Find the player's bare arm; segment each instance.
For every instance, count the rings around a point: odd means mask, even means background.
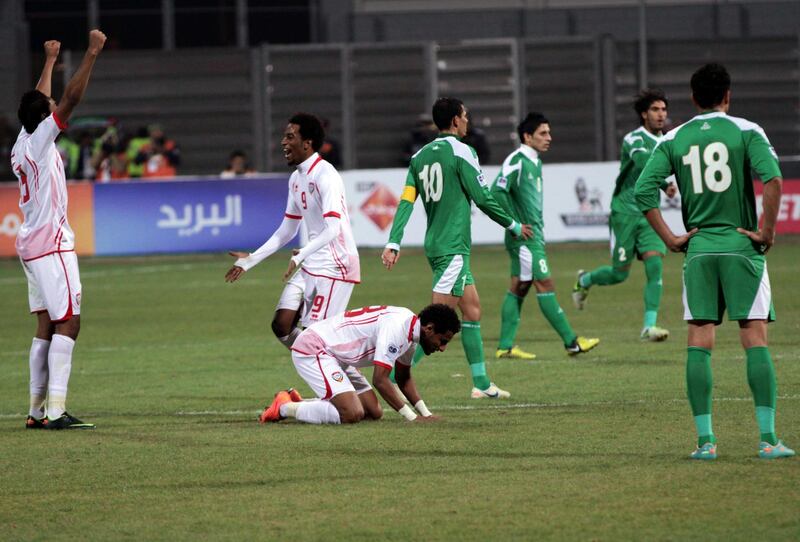
[[[78,69],[72,77],[67,85],[63,95],[56,109],[55,115],[63,122],[67,121],[85,93],[92,70],[97,57],[103,49],[106,39],[105,34],[99,30],[95,29],[89,33],[89,45]]]
[[[689,240],[698,230],[696,227],[685,234],[678,236],[674,234],[664,220],[659,208],[651,208],[645,214],[648,222],[667,246],[668,249],[673,252],[683,252]]]
[[[767,253],[773,245],[775,240],[775,225],[780,204],[782,189],[782,178],[777,177],[772,179],[764,185],[763,200],[763,225],[758,231],[754,232],[746,230],[742,228],[737,228],[738,232],[748,236],[753,242],[761,244],[763,253]]]
[[[39,81],[37,82],[36,89],[49,97],[52,92],[51,84],[52,80],[52,74],[60,49],[60,42],[56,40],[49,40],[44,43],[45,61],[43,69],[41,73]]]

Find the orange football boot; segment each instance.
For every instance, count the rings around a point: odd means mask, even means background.
[[[280,408],[283,404],[293,401],[287,391],[281,390],[275,394],[275,397],[272,403],[262,413],[259,418],[259,422],[263,424],[269,422],[277,422],[283,419],[284,417],[280,415]]]
[[[299,402],[303,401],[303,399],[299,392],[296,389],[292,388],[288,388],[286,391],[288,392],[292,402]]]

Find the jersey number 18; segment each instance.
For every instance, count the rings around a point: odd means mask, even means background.
[[[698,145],[691,146],[688,153],[682,157],[682,163],[690,167],[692,182],[693,192],[700,195],[703,191],[703,180],[708,189],[714,192],[723,192],[730,187],[732,178],[731,170],[728,164],[729,153],[727,148],[722,142],[714,142],[707,145],[703,153],[703,159],[705,171],[701,170],[700,155],[700,150]]]

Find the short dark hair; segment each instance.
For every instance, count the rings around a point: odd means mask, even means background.
[[[38,90],[33,89],[24,93],[21,99],[18,111],[18,117],[27,133],[32,134],[41,122],[50,115],[50,98]]]
[[[429,323],[433,323],[435,333],[445,333],[449,331],[456,335],[459,332],[461,327],[459,319],[454,309],[445,304],[438,303],[436,304],[431,304],[424,308],[419,314],[420,325],[424,326]]]
[[[231,152],[229,156],[229,160],[231,160],[238,157],[246,158],[246,154],[244,151],[240,150],[235,150]]]
[[[693,97],[698,106],[704,109],[708,109],[718,105],[724,100],[725,95],[730,88],[731,82],[730,76],[726,69],[723,65],[716,63],[709,63],[696,70],[692,76],[690,83]]]
[[[525,133],[532,134],[536,131],[541,124],[549,124],[548,120],[542,113],[536,112],[530,112],[517,127],[517,131],[520,141],[523,142]]]
[[[308,113],[298,112],[289,119],[289,124],[295,124],[299,126],[299,132],[302,140],[311,140],[313,150],[318,151],[322,146],[325,136],[325,132],[321,122],[318,117]]]
[[[633,107],[641,124],[645,123],[642,114],[649,110],[650,106],[657,101],[662,101],[668,108],[668,101],[663,91],[659,89],[652,89],[648,88],[640,91],[634,96]]]
[[[443,97],[436,100],[432,109],[432,117],[435,124],[439,130],[446,130],[450,128],[453,118],[460,116],[464,108],[463,102],[457,98]]]

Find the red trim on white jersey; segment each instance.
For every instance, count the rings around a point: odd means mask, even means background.
[[[324,314],[323,316],[323,320],[327,318],[327,315],[331,300],[334,288],[334,287],[336,283],[334,280],[331,284],[327,301]]]
[[[300,268],[303,272],[311,276],[329,279],[331,280],[344,282],[356,284],[360,284],[360,281],[349,280],[345,279],[316,274],[309,272],[304,268]]]
[[[317,158],[310,167],[308,171],[307,170],[306,175],[310,175],[311,172],[314,168],[322,159],[321,155],[320,157],[319,155]]]
[[[301,216],[285,213],[285,217],[290,219],[301,220],[302,220],[303,217]]]
[[[63,131],[67,129],[68,125],[67,123],[58,118],[54,111],[52,115],[55,122],[59,129]]]
[[[414,315],[410,323],[408,337],[409,342],[413,342],[413,335],[414,327],[418,319],[418,315]]]
[[[372,348],[357,356],[353,357],[347,357],[342,355],[336,356],[336,359],[347,362],[348,361],[357,361],[368,357],[375,352],[375,348]]]
[[[341,218],[341,215],[337,212],[333,211],[329,211],[329,212],[323,214],[323,217],[330,217]]]
[[[74,252],[74,249],[69,249],[67,250],[57,250],[53,251],[28,259],[23,259],[23,261],[27,262],[32,261],[54,254],[66,253],[70,252]]]

